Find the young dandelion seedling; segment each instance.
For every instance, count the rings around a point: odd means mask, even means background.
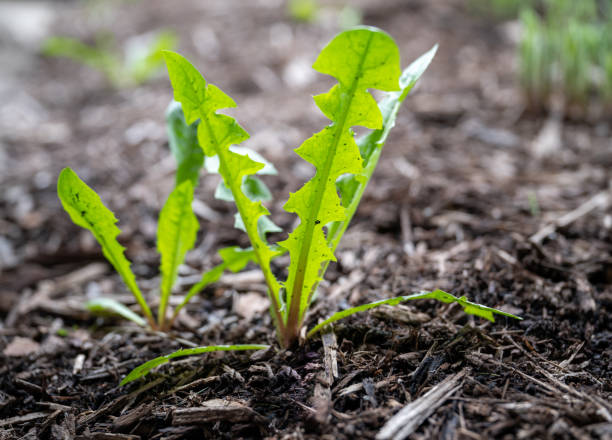
[[[181,132],[174,137],[196,139],[205,157],[201,159],[195,152],[196,163],[211,161],[223,180],[216,196],[235,203],[237,210],[236,225],[246,232],[252,246],[245,250],[233,249],[221,265],[204,275],[202,283],[212,282],[227,268],[239,270],[251,260],[261,268],[267,285],[278,342],[283,347],[289,347],[297,341],[316,290],[330,262],[335,260],[334,253],[355,212],[375,168],[388,135],[395,122],[399,107],[432,60],[436,46],[400,72],[399,51],[391,36],[375,28],[360,27],[339,34],[322,51],[313,66],[316,71],[333,76],[338,82],[330,91],[314,97],[315,103],[331,123],[303,143],[295,152],[315,167],[316,171],[312,179],[296,192],[291,194],[284,206],[285,210],[299,216],[299,224],[284,241],[271,246],[266,239],[266,232],[279,230],[269,219],[269,212],[260,199],[250,193],[248,183],[267,167],[259,157],[242,154],[236,145],[249,138],[246,132],[233,118],[218,112],[235,105],[234,101],[217,87],[207,82],[194,66],[181,55],[171,52],[164,52],[175,100],[181,104],[185,122],[176,126]],[[459,302],[464,311],[493,321],[495,314],[521,319],[513,315],[474,303],[439,290],[387,299],[337,312],[310,330],[306,337],[311,337],[331,323],[350,315],[386,304],[391,306],[413,299],[433,299],[446,303]],[[170,225],[175,261],[181,260],[193,237],[177,225],[189,210],[178,206],[191,201],[192,193],[187,185],[168,210],[174,213]],[[143,376],[156,366],[168,362],[171,358],[198,353],[192,350],[180,350],[174,353],[151,360],[134,370],[123,380],[124,384]],[[278,280],[272,267],[272,259],[287,251],[290,257],[287,279]],[[162,272],[169,273],[168,286],[175,277],[173,262],[164,272],[163,247],[158,245],[162,255]],[[372,130],[359,140],[355,140],[353,129],[357,125]],[[378,104],[370,93],[369,89],[377,89],[387,93]],[[245,349],[244,346],[220,346],[224,350]],[[183,237],[181,246],[175,246],[179,235]],[[201,352],[213,351],[210,347],[200,347]],[[129,288],[133,278],[124,276]]]
[[[157,247],[161,257],[160,271],[162,276],[160,288],[160,298],[156,319],[138,286],[122,247],[116,238],[120,231],[115,224],[117,220],[112,212],[106,208],[97,194],[89,187],[69,168],[63,169],[58,180],[58,195],[65,209],[70,215],[74,223],[91,231],[101,246],[104,255],[119,274],[138,302],[145,319],[122,304],[109,298],[96,298],[85,305],[92,312],[117,314],[142,326],[147,326],[157,330],[166,330],[170,329],[180,310],[197,294],[210,284],[216,282],[226,270],[237,272],[242,270],[254,257],[252,249],[242,249],[238,247],[228,247],[218,251],[223,262],[203,274],[202,279],[191,288],[185,298],[167,319],[169,299],[178,274],[178,268],[183,263],[186,253],[195,245],[198,223],[191,206],[202,166],[212,173],[217,173],[218,165],[214,160],[205,161],[195,133],[197,125],[189,126],[185,121],[180,105],[172,102],[167,113],[167,120],[170,148],[177,162],[175,186],[161,212],[159,218],[157,236]],[[248,197],[255,199],[266,199],[270,193],[262,181],[253,176],[249,182],[243,182],[242,186],[247,189]],[[238,154],[255,156],[265,164],[258,174],[276,174],[276,169],[255,152],[245,148],[237,148]],[[270,220],[262,229],[262,235],[278,229]],[[221,184],[217,191],[219,198],[228,200]],[[274,254],[279,253],[275,247]]]

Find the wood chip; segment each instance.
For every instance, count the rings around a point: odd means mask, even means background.
[[[234,422],[263,421],[263,417],[259,415],[244,403],[236,401],[231,401],[220,399],[213,399],[203,402],[203,406],[175,410],[172,419],[173,426],[207,423],[221,421]]]
[[[312,400],[312,404],[316,412],[315,419],[320,423],[329,423],[331,415],[332,404],[330,387],[325,373],[322,372],[317,375],[317,384],[316,382]]]
[[[262,284],[262,286],[265,282],[262,272],[259,270],[250,270],[237,273],[224,274],[217,283],[228,286],[231,286],[237,290],[246,290],[244,289],[254,290],[254,285]]]
[[[13,403],[16,399],[12,396],[0,390],[0,410],[1,410],[6,407]]]
[[[4,356],[17,357],[22,357],[30,355],[36,353],[40,348],[40,344],[37,342],[31,339],[17,336],[7,345],[3,351]]]
[[[143,404],[132,410],[116,418],[113,422],[113,430],[119,431],[123,431],[127,430],[138,422],[142,420],[145,416],[150,415],[152,410],[153,404]]]
[[[324,362],[325,366],[326,380],[329,386],[339,377],[337,359],[337,340],[335,334],[333,330],[322,335],[322,339],[324,351]]]
[[[465,369],[460,372],[447,378],[435,386],[424,395],[407,405],[390,419],[383,427],[376,436],[376,440],[403,440],[415,431],[423,422],[427,418],[453,394],[462,386],[459,383],[466,374]]]
[[[421,324],[429,321],[432,319],[428,314],[417,311],[408,306],[404,305],[390,306],[384,305],[377,308],[373,311],[374,316],[385,319],[385,318],[391,320],[407,324]]]
[[[603,210],[607,209],[610,203],[612,198],[609,191],[603,191],[598,193],[574,210],[560,217],[556,221],[545,226],[536,233],[532,235],[529,239],[532,243],[538,244],[545,238],[554,232],[559,227],[563,228],[567,226],[595,209],[599,208]]]
[[[249,292],[242,294],[235,294],[233,306],[235,312],[240,316],[250,321],[253,317],[258,316],[269,309],[270,301],[267,297],[255,292]]]
[[[50,414],[47,412],[35,412],[27,414],[22,416],[18,416],[5,419],[0,421],[0,427],[14,425],[18,425],[24,423],[29,422],[47,417]]]
[[[73,367],[73,374],[75,375],[79,373],[80,373],[83,368],[84,364],[84,362],[86,358],[84,354],[78,354],[75,359]]]
[[[75,440],[140,440],[141,438],[140,436],[136,435],[116,433],[97,432],[93,432],[86,435],[75,436]]]

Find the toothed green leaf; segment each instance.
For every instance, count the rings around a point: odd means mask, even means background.
[[[70,168],[64,168],[59,176],[57,187],[58,196],[64,208],[75,224],[91,231],[102,248],[103,254],[120,275],[129,289],[135,297],[147,318],[152,324],[153,320],[151,312],[142,295],[136,283],[134,275],[130,268],[130,263],[124,255],[125,248],[119,244],[116,238],[121,231],[115,224],[117,220],[112,212],[106,208],[97,193],[83,182]]]
[[[308,332],[307,337],[308,339],[331,323],[347,317],[356,313],[364,311],[384,305],[394,306],[408,300],[427,299],[434,299],[446,303],[457,302],[463,307],[465,313],[479,316],[494,322],[494,314],[496,314],[520,320],[523,319],[515,315],[468,301],[465,297],[456,297],[446,292],[440,290],[436,290],[432,292],[427,292],[381,300],[351,308],[335,313],[324,321],[318,324]]]
[[[234,145],[230,146],[230,150],[235,153],[248,156],[255,161],[264,164],[264,167],[257,171],[257,175],[277,175],[277,171],[273,164],[265,159],[261,154],[249,148]],[[208,173],[219,173],[219,158],[216,156],[205,157],[205,167]]]
[[[194,246],[199,225],[191,206],[193,199],[193,188],[191,180],[185,180],[172,191],[160,213],[157,232],[157,247],[161,257],[160,271],[162,276],[161,287],[161,293],[158,316],[159,324],[163,325],[165,318],[165,313],[172,288],[177,277],[179,265],[183,263],[186,253]]]
[[[185,180],[190,180],[194,188],[198,186],[199,174],[204,162],[204,154],[197,141],[197,121],[190,125],[187,124],[180,103],[173,101],[169,106],[166,112],[166,122],[170,149],[177,163],[175,187]]]
[[[258,223],[258,233],[262,240],[266,241],[267,234],[272,233],[282,232],[284,230],[277,225],[267,216],[260,216]],[[239,213],[236,213],[235,216],[234,227],[242,231],[246,232],[245,226]]]
[[[272,194],[265,184],[258,178],[251,176],[244,176],[241,188],[243,193],[252,201],[270,201],[272,198]],[[216,189],[214,196],[217,199],[230,202],[234,201],[233,195],[231,191],[224,182],[220,182]]]
[[[300,321],[309,303],[314,287],[319,281],[323,264],[335,259],[322,228],[328,223],[346,220],[346,212],[337,193],[336,180],[345,173],[356,174],[361,173],[363,167],[362,160],[351,126],[360,125],[373,129],[382,129],[382,116],[374,99],[368,92],[367,88],[375,88],[386,91],[398,90],[400,72],[398,48],[390,36],[380,30],[364,27],[340,33],[323,49],[313,66],[316,71],[334,76],[339,82],[329,92],[315,97],[315,102],[326,116],[332,120],[332,124],[310,138],[295,150],[297,154],[316,167],[316,175],[295,193],[291,194],[284,207],[286,211],[298,214],[301,224],[280,244],[289,251],[291,258],[288,277],[285,284],[290,311],[287,318],[293,326]]]
[[[420,77],[425,71],[433,59],[437,50],[437,44],[435,46],[412,63],[402,72],[399,82],[401,90],[388,92],[378,105],[383,119],[382,127],[367,134],[357,141],[363,161],[363,170],[357,174],[346,174],[340,177],[337,182],[337,188],[341,196],[342,204],[346,209],[346,218],[341,221],[335,221],[328,225],[327,240],[332,249],[335,250],[342,236],[355,213],[367,185],[373,173],[379,159],[382,149],[390,131],[394,127],[399,108]]]
[[[107,313],[121,316],[126,319],[132,321],[141,326],[146,326],[146,321],[140,316],[135,313],[129,308],[123,304],[111,298],[96,298],[89,301],[84,306],[93,313],[99,314],[103,314]]]
[[[258,264],[261,268],[267,283],[277,325],[282,325],[280,318],[280,306],[279,285],[270,268],[270,263],[273,253],[259,233],[258,224],[261,216],[269,215],[269,212],[260,201],[252,201],[242,191],[243,177],[252,175],[265,168],[265,164],[256,161],[247,155],[242,155],[231,150],[230,146],[246,140],[249,136],[234,119],[216,111],[235,106],[234,101],[217,87],[208,83],[192,64],[180,55],[172,52],[164,52],[170,78],[174,91],[174,98],[182,104],[187,123],[192,123],[199,119],[198,132],[198,141],[206,156],[217,156],[219,161],[219,171],[225,184],[231,191],[236,205],[254,250]]]
[[[125,385],[148,374],[155,367],[168,363],[171,359],[181,357],[219,351],[234,351],[257,350],[268,349],[269,345],[263,345],[253,344],[251,345],[225,345],[205,346],[186,349],[182,349],[167,355],[158,357],[146,362],[135,368],[121,381],[120,386]]]

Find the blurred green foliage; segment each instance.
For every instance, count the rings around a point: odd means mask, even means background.
[[[362,23],[363,14],[360,8],[352,5],[348,2],[331,5],[323,5],[317,0],[288,0],[287,5],[287,13],[290,19],[296,22],[309,23],[314,23],[321,20],[324,16],[337,18],[336,19],[339,30],[347,30],[359,25]]]
[[[109,34],[98,34],[94,45],[88,45],[75,38],[55,36],[47,39],[43,45],[42,51],[46,56],[64,57],[88,66],[101,72],[113,86],[119,88],[141,84],[152,78],[163,69],[164,63],[162,51],[174,49],[177,42],[177,36],[172,31],[162,31],[149,37],[135,38],[123,51],[118,47],[114,37]]]
[[[522,27],[522,35],[519,47],[520,81],[532,108],[540,108],[546,106],[551,95],[556,94],[562,95],[567,104],[585,106],[591,97],[596,96],[608,102],[612,101],[612,0],[472,0],[472,3],[478,3],[480,12],[486,5],[493,16],[508,18],[519,17]]]
[[[319,5],[317,0],[289,0],[287,7],[288,12],[290,17],[295,21],[302,22],[313,22],[316,18],[319,11]]]
[[[468,5],[471,10],[477,13],[487,15],[491,15],[499,19],[509,19],[516,18],[522,9],[526,7],[531,7],[537,5],[538,0],[468,0]]]

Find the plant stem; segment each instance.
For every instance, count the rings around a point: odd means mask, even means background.
[[[255,239],[258,237],[257,224],[254,228],[252,223],[245,221],[244,208],[240,200],[240,196],[245,197],[242,192],[240,186],[240,179],[236,179],[224,178],[226,184],[232,192],[239,213],[243,220],[247,234],[252,244],[257,261],[264,275],[268,288],[268,295],[271,301],[271,308],[276,322],[277,332],[284,335],[285,331],[284,321],[281,314],[278,296],[278,291],[273,287],[277,284],[276,279],[272,273],[269,265],[269,261],[264,264],[260,248],[260,243]],[[227,154],[231,152],[220,147],[208,118],[202,118],[212,139],[219,158],[219,169],[221,176],[231,176],[231,172],[227,166]]]

